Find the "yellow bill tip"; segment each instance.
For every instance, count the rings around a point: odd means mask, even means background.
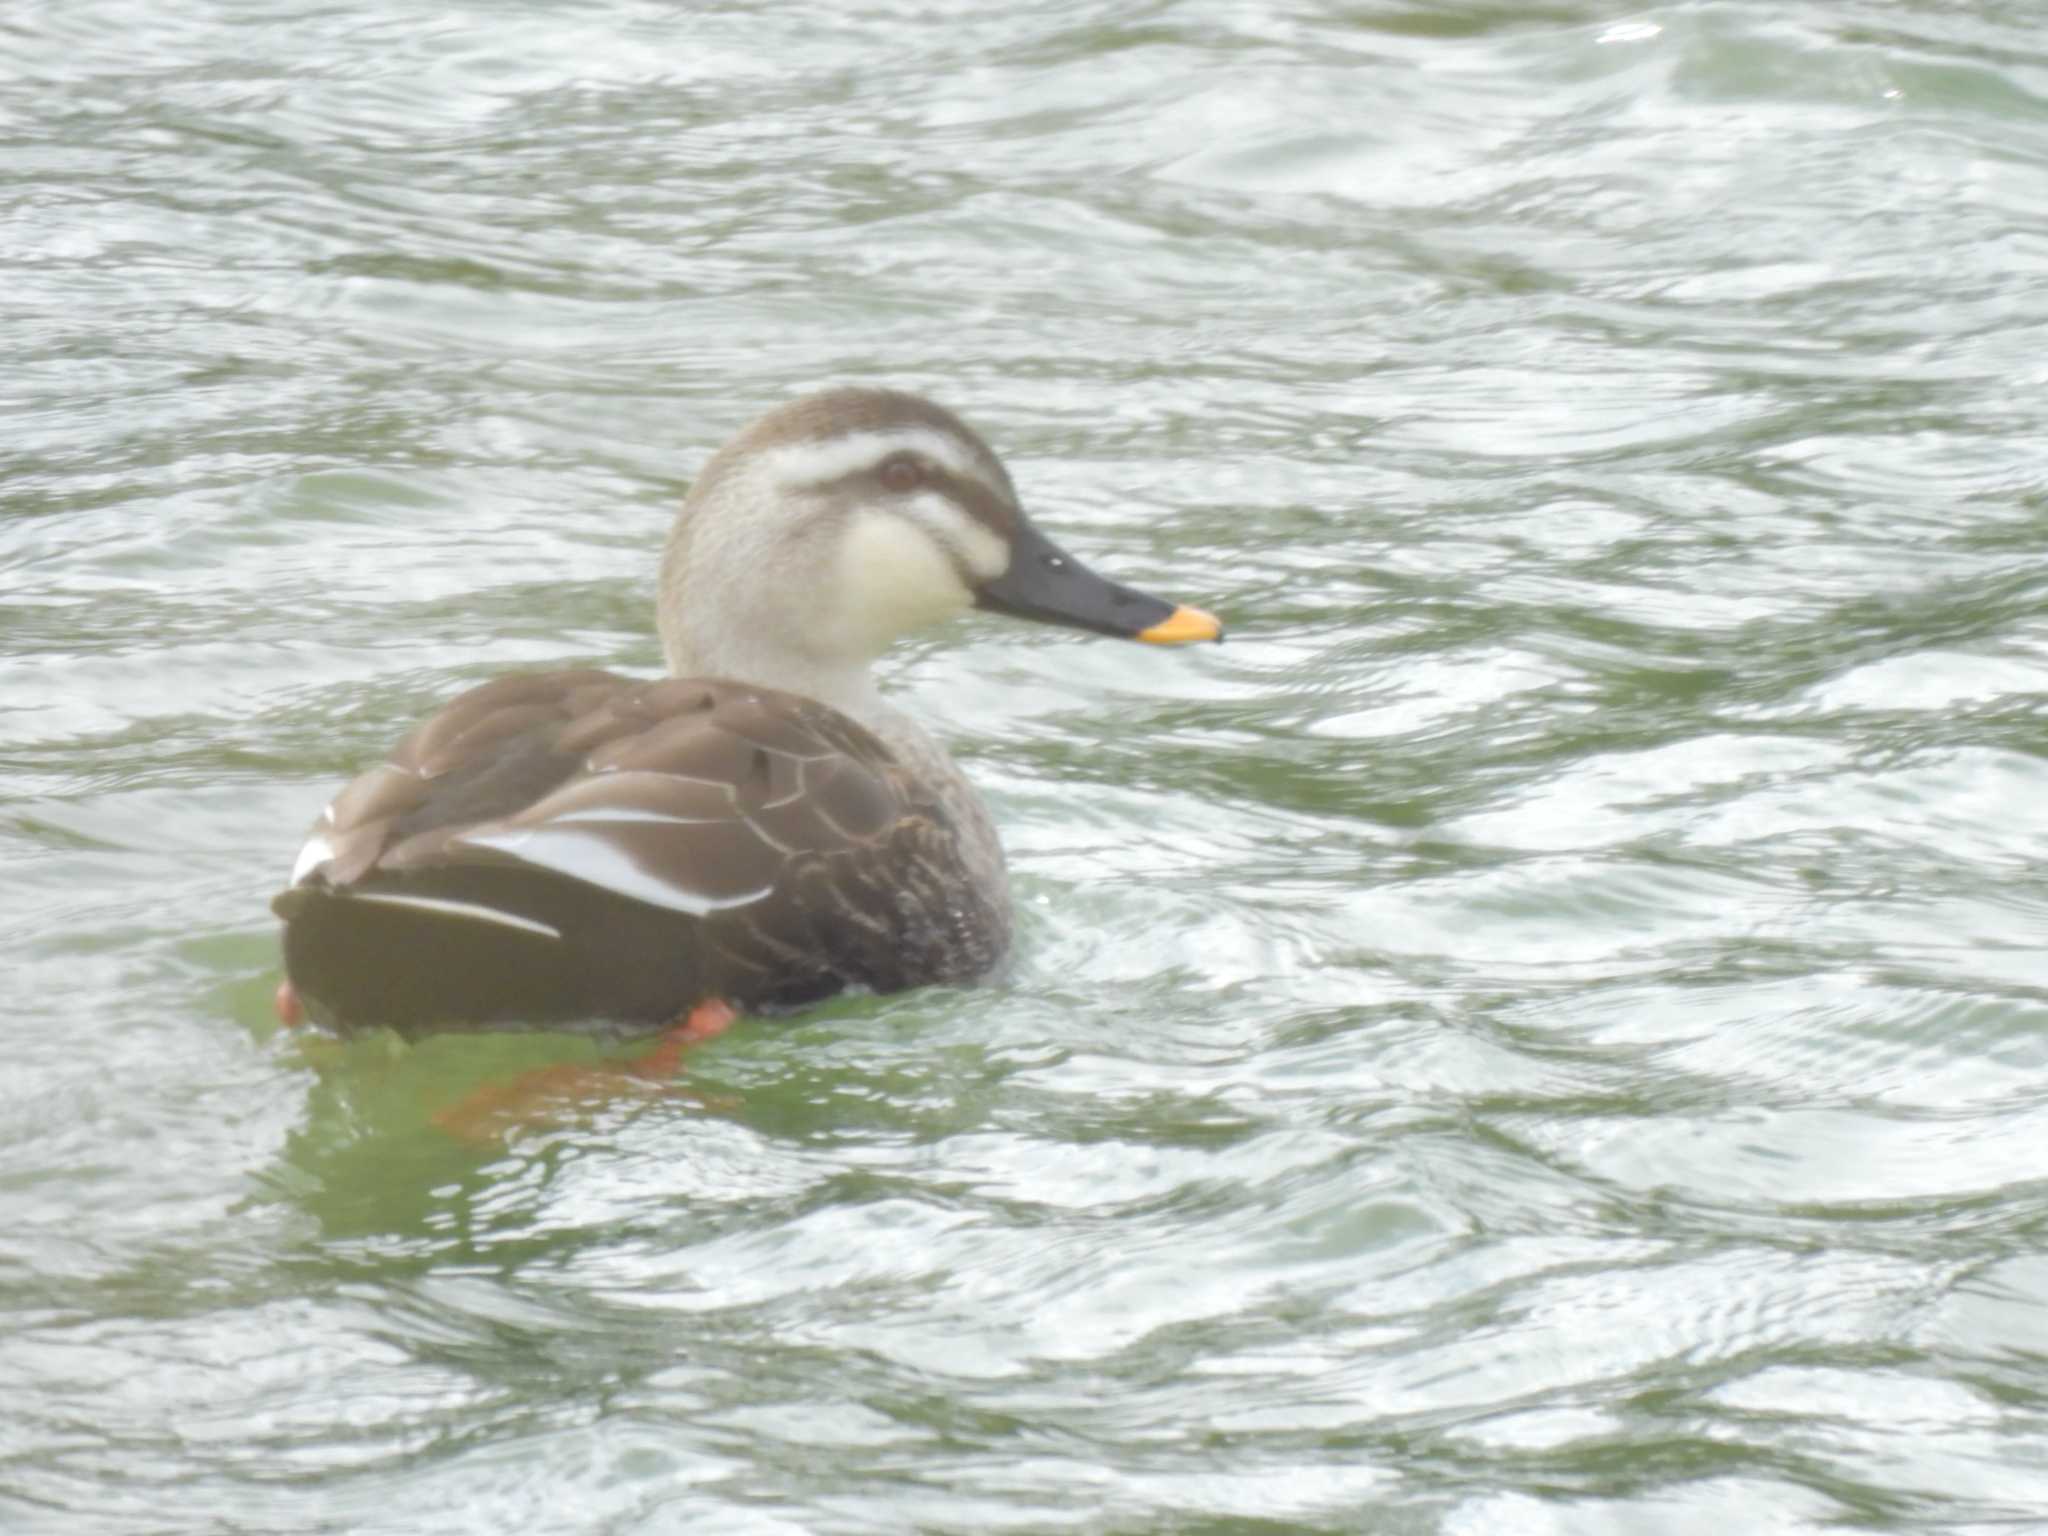
[[[1218,619],[1203,610],[1183,605],[1176,608],[1167,618],[1137,634],[1136,639],[1152,644],[1175,645],[1222,639],[1223,627]]]

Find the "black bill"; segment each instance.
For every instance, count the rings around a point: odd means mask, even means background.
[[[1181,644],[1223,638],[1221,622],[1202,610],[1174,604],[1105,579],[1055,545],[1027,521],[1020,521],[1013,534],[1010,565],[1003,575],[976,590],[976,607],[1031,620],[1159,644]]]

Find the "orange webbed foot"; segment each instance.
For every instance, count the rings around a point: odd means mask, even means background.
[[[725,1001],[714,999],[701,1002],[664,1034],[647,1054],[622,1062],[558,1064],[529,1071],[507,1081],[485,1085],[432,1117],[434,1124],[457,1139],[477,1145],[500,1144],[513,1132],[559,1123],[626,1098],[675,1092],[669,1081],[678,1073],[684,1052],[726,1032],[740,1015]]]
[[[680,1067],[681,1057],[686,1050],[722,1035],[737,1021],[739,1015],[731,1005],[720,999],[710,999],[696,1005],[682,1020],[664,1033],[652,1050],[626,1065],[626,1070],[643,1079],[664,1080],[673,1077]]]

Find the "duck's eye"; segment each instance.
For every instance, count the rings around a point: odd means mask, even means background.
[[[923,480],[922,468],[915,459],[905,456],[896,456],[884,462],[880,470],[880,477],[885,488],[894,493],[904,493],[915,489]]]

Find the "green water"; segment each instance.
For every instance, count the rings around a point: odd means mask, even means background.
[[[1162,1531],[1985,1532],[2048,1527],[2048,891],[2048,453],[2048,33],[2021,3],[1388,4],[663,5],[641,0],[478,6],[95,0],[0,18],[0,935],[7,986],[0,1119],[0,1531],[37,1533]],[[888,680],[951,739],[1003,822],[1024,922],[1015,972],[992,988],[851,1001],[733,1032],[693,1060],[689,1090],[477,1152],[429,1119],[475,1086],[590,1049],[555,1039],[303,1042],[275,1029],[273,893],[317,807],[437,700],[500,669],[577,663],[653,672],[653,563],[681,488],[726,432],[794,392],[837,379],[925,389],[984,428],[1047,530],[1109,573],[1222,613],[1227,646],[1169,654],[982,620],[892,656]]]

